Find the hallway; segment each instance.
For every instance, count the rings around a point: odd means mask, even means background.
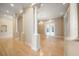
[[[14,3],[16,4],[12,3],[11,4],[5,3],[7,4],[0,4],[0,8],[2,9],[1,12],[2,12],[0,17],[1,17],[0,22],[1,22],[0,24],[1,28],[5,25],[4,28],[5,28],[3,32],[3,29],[1,29],[0,30],[1,30],[0,35],[0,55],[11,56],[61,56],[59,55],[63,56],[64,54],[64,21],[63,16],[65,13],[68,7],[68,4],[65,5],[65,8],[62,3],[58,4],[55,3],[54,5],[53,3],[49,4],[50,3],[46,4],[40,4],[42,3],[37,4],[27,3],[29,4],[25,4],[19,3],[21,4]],[[55,7],[59,6],[59,8],[57,8]],[[44,21],[43,25],[42,22],[42,21]],[[57,9],[57,13],[56,11]],[[4,12],[5,11],[7,12]]]
[[[3,56],[60,56],[69,55],[67,56],[72,55],[79,55],[79,52],[77,52],[79,48],[78,47],[79,43],[78,40],[79,36],[78,38],[79,32],[78,34],[79,30],[79,22],[78,24],[79,20],[79,4],[67,3],[66,4],[60,3],[3,3],[1,4],[0,5],[0,55]]]

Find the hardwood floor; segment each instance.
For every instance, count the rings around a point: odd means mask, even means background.
[[[51,37],[50,36],[47,40],[46,37],[43,35],[41,35],[41,40],[40,38],[41,44],[41,49],[40,54],[44,55],[45,56],[63,56],[64,54],[64,40],[63,39],[59,39]]]
[[[61,39],[53,39],[53,38],[48,40],[44,38],[46,37],[42,36],[41,35],[40,43],[41,41],[40,45],[41,43],[41,49],[36,52],[31,49],[31,47],[26,44],[26,45],[21,41],[13,39],[0,39],[0,55],[3,56],[41,56],[39,55],[44,56],[52,56],[50,55],[55,56],[60,55],[64,55],[64,41]]]
[[[27,45],[26,45],[21,41],[16,40],[12,39],[6,39],[8,40],[4,39],[6,40],[0,39],[0,55],[5,56],[25,56],[38,55],[40,53],[36,54],[36,52],[32,51],[32,49]]]
[[[70,56],[79,56],[79,41],[71,40],[65,40],[65,55]]]

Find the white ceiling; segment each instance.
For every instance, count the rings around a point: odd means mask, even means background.
[[[0,3],[0,16],[5,15],[3,14],[13,15],[20,10],[25,6],[26,7],[30,5],[30,3],[13,3],[14,4],[14,8],[13,6],[12,8],[10,4],[12,3],[4,3]],[[8,9],[9,13],[6,12]]]
[[[38,19],[49,19],[59,17],[63,15],[66,11],[68,6],[68,4],[63,5],[62,3],[43,3],[43,5],[39,8],[38,13]],[[5,15],[3,14],[13,15],[24,7],[28,7],[28,6],[32,4],[30,3],[13,3],[14,5],[14,7],[12,7],[11,8],[10,3],[0,3],[0,16]],[[9,12],[8,13],[6,12],[8,9]]]
[[[38,19],[49,19],[59,17],[64,15],[68,7],[68,4],[56,3],[45,3],[44,5],[43,3],[43,7],[42,5],[38,11]]]

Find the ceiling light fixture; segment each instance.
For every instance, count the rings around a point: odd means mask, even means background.
[[[14,4],[11,3],[10,6],[13,7],[14,7]]]
[[[31,5],[33,6],[37,3],[33,3]]]

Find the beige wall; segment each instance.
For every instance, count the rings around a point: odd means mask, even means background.
[[[8,17],[0,17],[0,25],[7,25],[7,32],[0,32],[0,38],[9,38],[13,37],[13,19],[12,19],[7,16]]]
[[[58,37],[63,37],[64,35],[64,22],[63,17],[58,17],[60,18],[54,18],[54,22],[51,22],[55,24],[55,36]],[[45,22],[47,21],[43,21],[43,24],[40,24],[38,27],[38,32],[41,34],[45,34]]]
[[[64,34],[64,22],[63,17],[58,17],[60,18],[55,18],[54,22],[55,20],[55,36],[60,36],[61,37],[62,36],[63,38]]]

